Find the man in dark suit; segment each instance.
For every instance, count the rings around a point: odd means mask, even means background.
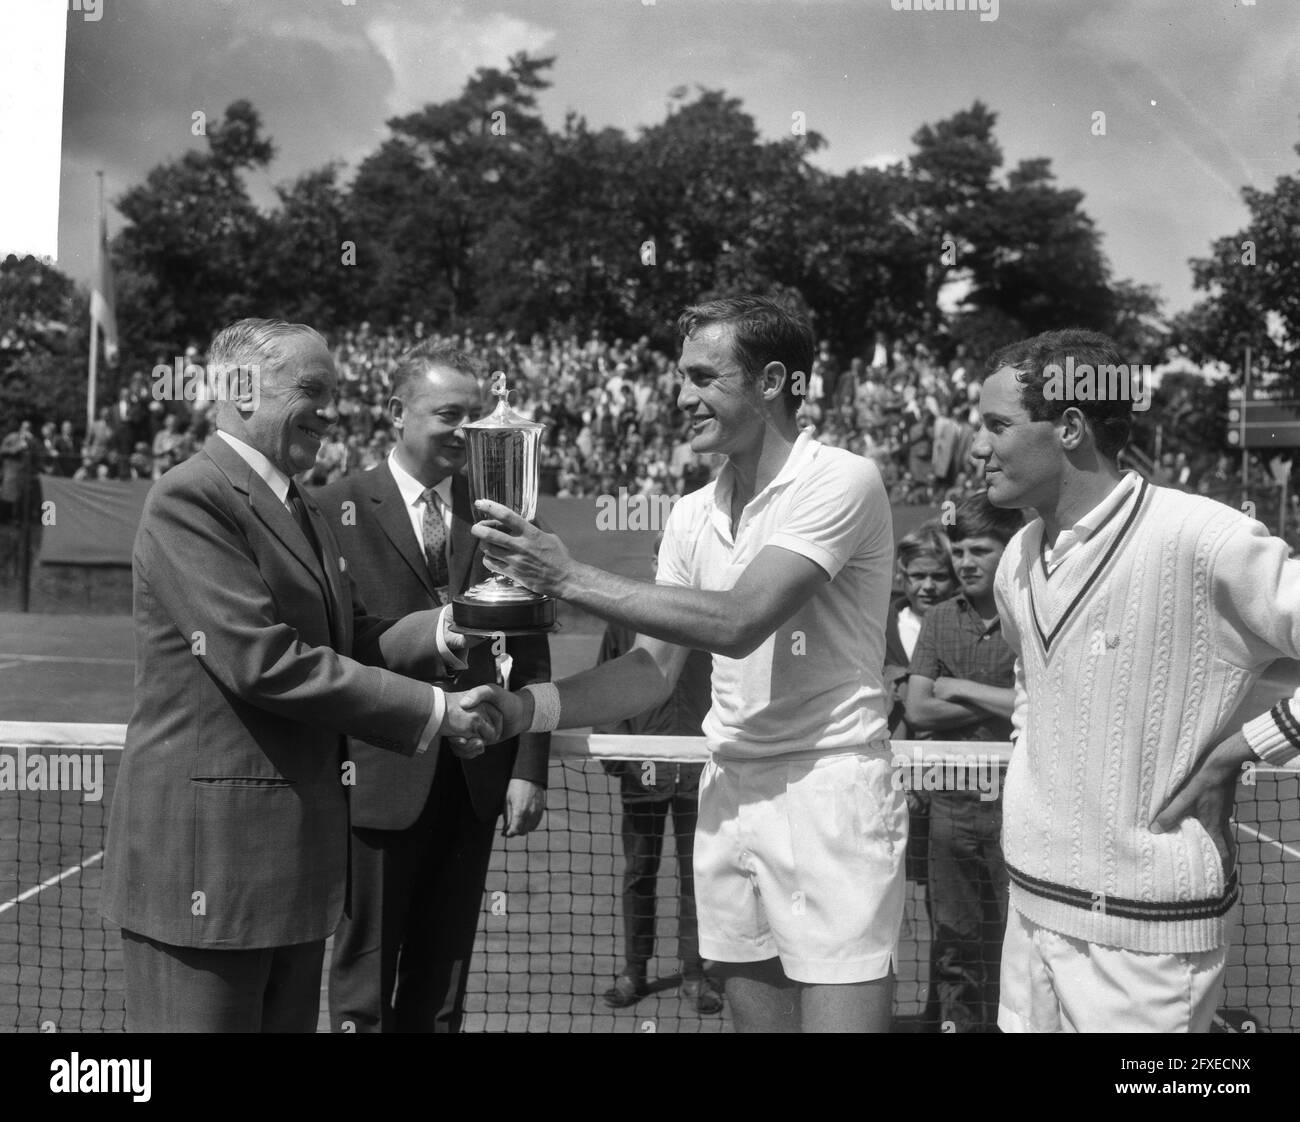
[[[328,523],[292,484],[292,475],[311,467],[332,409],[338,379],[324,340],[309,326],[245,319],[217,334],[210,361],[249,368],[236,400],[218,406],[218,428],[201,453],[167,474],[151,490],[137,534],[133,561],[137,662],[135,703],[110,813],[102,901],[103,915],[122,927],[127,1023],[132,1031],[313,1031],[316,1023],[324,942],[343,912],[347,881],[349,765],[344,761],[343,734],[359,736],[397,756],[436,750],[439,733],[458,737],[469,753],[496,739],[500,727],[490,706],[474,714],[427,681],[442,675],[452,652],[438,649],[437,613],[419,613],[399,621],[368,616],[356,598]]]
[[[539,823],[543,810],[550,734],[525,734],[473,759],[456,759],[449,743],[419,759],[401,758],[356,741],[350,747],[357,774],[352,799],[352,904],[335,937],[330,980],[331,1027],[336,1031],[458,1031],[496,821],[504,811],[506,836],[525,834]],[[472,360],[456,350],[423,343],[402,357],[395,372],[389,408],[398,443],[385,462],[370,471],[350,474],[317,492],[365,601],[383,614],[402,614],[438,606],[488,575],[477,555],[466,476],[463,425],[482,413],[481,393]],[[544,635],[504,639],[504,652],[485,642],[468,650],[468,666],[456,673],[457,689],[498,681],[498,654],[513,687],[549,680],[549,650]]]
[[[147,413],[145,406],[132,392],[131,387],[123,386],[119,391],[119,396],[110,416],[113,449],[117,452],[120,475],[124,479],[130,479],[129,460],[137,444],[143,437]]]

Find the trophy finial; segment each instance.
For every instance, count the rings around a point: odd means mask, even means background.
[[[503,404],[506,401],[508,393],[506,382],[506,375],[504,371],[497,371],[492,374],[492,379],[491,392],[500,399]]]

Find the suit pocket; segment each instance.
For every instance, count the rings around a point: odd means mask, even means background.
[[[193,776],[190,781],[203,786],[216,787],[241,788],[288,788],[294,786],[293,781],[280,777],[230,776]]]

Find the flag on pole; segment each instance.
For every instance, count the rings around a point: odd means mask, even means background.
[[[91,312],[92,324],[91,347],[95,345],[95,333],[98,328],[103,331],[105,356],[109,363],[115,363],[118,351],[118,342],[112,274],[108,246],[106,216],[101,212],[98,250],[99,266],[91,298]]]

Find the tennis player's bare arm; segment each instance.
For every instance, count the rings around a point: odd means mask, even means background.
[[[674,689],[691,649],[639,634],[634,647],[626,654],[556,683],[561,705],[560,728],[577,728],[610,724],[636,716],[666,700]],[[460,696],[465,707],[472,707],[480,701],[487,702],[500,711],[503,719],[502,738],[508,739],[527,729],[532,723],[534,711],[533,693],[526,691],[514,694],[492,694],[489,686],[479,686]]]
[[[483,501],[479,505],[496,522],[479,522],[472,530],[484,543],[485,564],[535,591],[571,602],[602,618],[674,644],[740,659],[750,654],[829,580],[826,571],[808,558],[777,546],[763,547],[730,590],[706,590],[654,584],[623,577],[574,560],[558,537],[541,531],[501,505]]]

